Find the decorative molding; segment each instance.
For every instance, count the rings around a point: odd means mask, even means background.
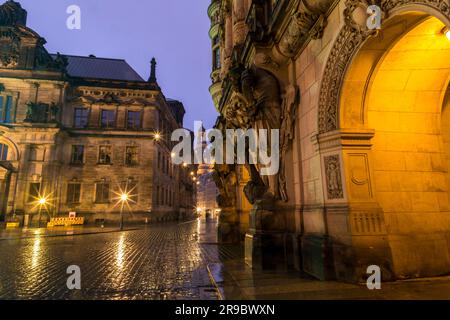
[[[362,45],[371,35],[376,34],[376,31],[369,30],[355,20],[355,11],[362,5],[372,3],[379,4],[384,14],[389,17],[389,13],[404,6],[413,5],[420,5],[434,9],[450,18],[450,5],[447,0],[381,0],[371,1],[347,0],[344,12],[345,25],[340,32],[331,51],[324,73],[320,95],[319,108],[319,133],[325,133],[339,129],[339,118],[340,92],[345,76],[347,70],[354,56],[358,51]]]

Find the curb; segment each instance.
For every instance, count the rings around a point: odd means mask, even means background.
[[[0,241],[9,241],[16,240],[29,239],[33,239],[37,237],[44,238],[68,237],[82,236],[93,235],[108,234],[112,233],[127,232],[131,231],[144,230],[141,228],[136,228],[132,229],[120,230],[115,230],[100,232],[91,232],[72,234],[67,234],[47,235],[39,235],[29,236],[10,238],[0,238]]]
[[[210,264],[209,263],[206,267],[210,280],[212,284],[215,289],[218,296],[219,300],[225,300],[221,290],[219,286],[213,276],[210,268]]]

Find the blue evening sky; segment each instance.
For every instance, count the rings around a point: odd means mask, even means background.
[[[158,81],[166,97],[181,100],[187,110],[185,126],[192,129],[195,120],[203,120],[206,128],[212,127],[217,116],[209,92],[211,66],[210,43],[208,35],[209,25],[207,10],[210,0],[43,0],[18,0],[28,12],[28,26],[34,30],[47,40],[46,48],[51,53],[60,52],[65,54],[82,55],[94,54],[98,57],[120,58],[125,59],[144,79],[148,79],[150,70],[150,61],[153,56],[157,58],[158,66],[157,73]],[[69,30],[66,26],[66,21],[69,16],[66,11],[70,5],[78,5],[81,9],[81,30]]]

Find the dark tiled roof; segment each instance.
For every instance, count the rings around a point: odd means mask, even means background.
[[[124,60],[118,59],[99,58],[92,56],[87,57],[79,56],[64,55],[68,61],[67,69],[69,76],[77,78],[84,78],[95,79],[110,80],[133,81],[137,81],[144,82],[143,78]],[[56,58],[54,54],[51,57]]]

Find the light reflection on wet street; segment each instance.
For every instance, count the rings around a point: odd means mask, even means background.
[[[236,254],[233,248],[221,247],[214,243],[215,224],[194,222],[181,224],[161,224],[134,231],[92,235],[47,238],[39,237],[24,239],[0,241],[0,299],[216,299],[217,297],[209,279],[206,266],[211,263],[218,263]],[[81,282],[82,290],[68,291],[66,284],[68,276],[65,271],[71,264],[81,267]]]

